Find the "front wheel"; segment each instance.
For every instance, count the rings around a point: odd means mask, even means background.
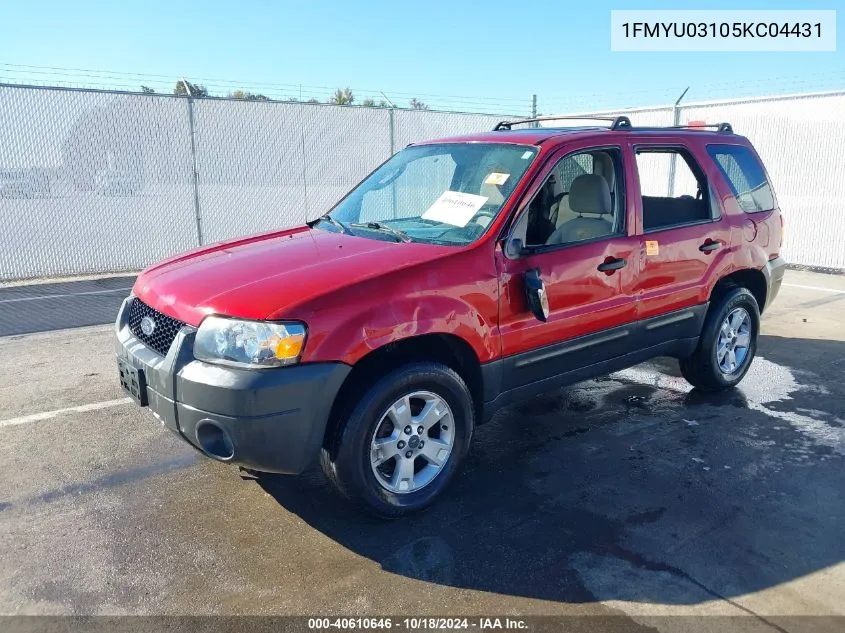
[[[443,364],[426,362],[406,365],[386,375],[370,388],[348,412],[322,450],[321,465],[328,479],[341,494],[368,510],[380,516],[392,518],[418,510],[433,502],[454,475],[468,450],[474,427],[474,416],[472,398],[467,386],[457,373]]]
[[[747,372],[756,352],[760,323],[758,304],[752,293],[746,288],[738,287],[728,291],[710,306],[697,348],[691,356],[680,360],[681,373],[693,386],[704,391],[716,392],[733,387],[741,381]]]

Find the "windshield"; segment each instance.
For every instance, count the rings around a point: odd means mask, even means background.
[[[445,144],[413,146],[400,151],[368,177],[330,212],[330,219],[319,222],[320,229],[346,232],[364,237],[454,245],[465,245],[479,238],[498,214],[536,155],[537,148],[510,144],[486,143],[451,143]]]

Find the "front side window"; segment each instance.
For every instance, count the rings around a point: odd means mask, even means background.
[[[557,162],[531,202],[515,235],[524,241],[527,247],[562,246],[604,238],[621,233],[624,229],[621,165],[621,153],[618,148],[586,150],[569,155]]]
[[[746,212],[768,211],[774,208],[775,204],[773,193],[762,166],[750,150],[746,147],[729,145],[707,145],[707,151],[716,163],[731,188],[740,208]]]
[[[319,223],[320,229],[339,230],[374,239],[396,239],[451,245],[465,245],[479,238],[501,210],[537,154],[536,147],[495,143],[449,143],[443,144],[413,146],[399,152],[369,176],[330,212],[331,220]]]

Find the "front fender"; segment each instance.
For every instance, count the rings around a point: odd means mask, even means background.
[[[485,319],[473,305],[456,298],[434,295],[422,297],[409,297],[390,299],[387,304],[369,305],[331,324],[320,331],[310,333],[303,360],[317,362],[327,359],[339,360],[350,365],[354,364],[368,353],[389,343],[426,334],[452,334],[464,340],[473,348],[481,363],[496,358],[497,352],[493,326],[489,319]]]

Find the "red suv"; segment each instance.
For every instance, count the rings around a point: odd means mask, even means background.
[[[638,128],[620,116],[604,127],[511,129],[535,121],[503,122],[491,132],[410,145],[382,164],[325,215],[308,225],[200,248],[148,268],[139,277],[116,318],[117,355],[122,385],[164,425],[209,457],[256,471],[301,473],[318,454],[325,473],[341,494],[381,516],[396,516],[428,505],[454,476],[468,450],[474,429],[505,404],[660,356],[678,357],[683,376],[698,389],[712,391],[733,387],[744,377],[754,356],[762,311],[778,293],[785,266],[779,255],[783,223],[766,173],[751,143],[722,123],[714,129]]]

